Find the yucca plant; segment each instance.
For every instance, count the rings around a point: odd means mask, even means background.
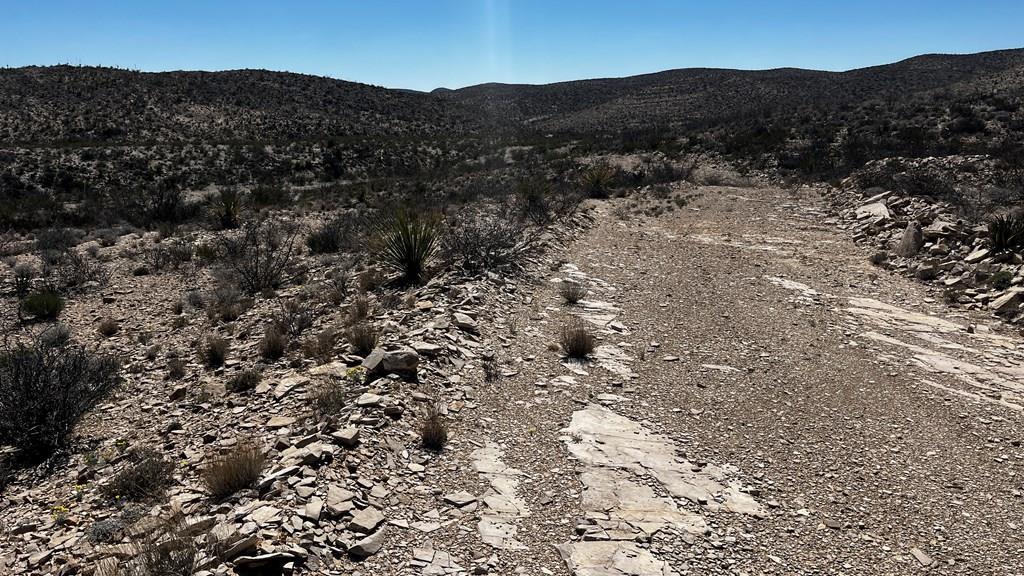
[[[988,226],[989,236],[992,248],[997,251],[1010,250],[1024,245],[1024,217],[1018,215],[1008,214],[1006,215],[998,215],[988,222]]]
[[[591,198],[604,198],[608,196],[615,177],[615,169],[611,166],[607,164],[596,164],[585,171],[581,177],[581,183],[584,193]]]
[[[399,210],[379,220],[376,227],[381,260],[388,267],[401,274],[402,281],[411,284],[418,284],[422,282],[424,272],[435,254],[439,245],[440,229],[439,221],[436,217],[411,213],[405,210]]]

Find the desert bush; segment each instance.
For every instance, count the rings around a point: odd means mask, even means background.
[[[168,372],[168,378],[174,380],[178,380],[184,377],[186,373],[186,367],[184,362],[178,358],[172,358],[167,362]]]
[[[306,238],[306,244],[312,254],[324,254],[340,252],[350,247],[354,240],[354,227],[350,219],[342,217],[337,217],[314,228]]]
[[[127,500],[136,501],[153,499],[163,494],[165,488],[173,482],[172,474],[175,467],[174,462],[168,459],[158,450],[148,447],[133,448],[128,452],[125,465],[115,474],[111,480],[101,487],[101,494],[108,499],[115,501]]]
[[[1007,214],[1005,215],[998,215],[991,219],[988,224],[989,239],[993,249],[997,251],[1011,250],[1024,245],[1024,216],[1013,214]]]
[[[241,209],[241,195],[238,189],[233,186],[227,186],[219,189],[213,200],[213,213],[219,225],[222,229],[233,229],[239,227],[239,220]]]
[[[441,259],[448,265],[458,267],[470,273],[476,273],[487,270],[496,270],[512,265],[517,265],[531,244],[526,237],[526,227],[521,220],[468,210],[449,218],[440,242]]]
[[[15,293],[19,298],[25,296],[31,290],[33,281],[37,274],[35,267],[27,263],[20,263],[15,265],[13,269],[14,279],[14,287]]]
[[[559,293],[562,298],[567,304],[574,305],[587,296],[589,289],[582,283],[570,280],[563,280],[559,286]]]
[[[223,365],[229,353],[229,346],[227,341],[223,338],[217,335],[209,335],[199,344],[199,357],[203,364],[211,368],[219,367]]]
[[[440,451],[447,442],[448,438],[447,424],[444,420],[440,410],[435,406],[430,406],[427,409],[420,427],[421,439],[422,445],[429,450]]]
[[[224,453],[208,455],[205,467],[202,472],[202,478],[209,494],[213,497],[219,499],[224,498],[244,489],[254,486],[259,479],[266,460],[266,451],[253,439],[242,439]]]
[[[368,297],[362,294],[355,297],[350,305],[349,304],[347,319],[350,325],[366,320],[369,316],[370,312],[370,303]]]
[[[64,446],[67,438],[82,415],[91,408],[119,383],[119,364],[113,357],[90,352],[84,348],[70,344],[67,338],[50,334],[48,330],[32,341],[8,347],[0,353],[0,445],[14,446],[25,457],[31,460],[46,457],[56,449]]]
[[[82,288],[88,283],[94,283],[98,285],[106,285],[110,275],[105,265],[97,260],[73,250],[71,250],[62,254],[56,264],[56,272],[57,280],[64,288]]]
[[[560,338],[560,343],[563,351],[568,357],[578,359],[583,359],[590,355],[594,350],[595,346],[595,338],[586,322],[576,317],[572,317],[563,326]]]
[[[110,337],[116,334],[119,330],[120,326],[116,319],[106,318],[100,321],[97,331],[104,337]]]
[[[362,385],[366,373],[360,368],[350,368],[342,378],[322,380],[311,389],[309,397],[313,404],[315,412],[321,417],[334,416],[340,413],[349,404],[352,391]]]
[[[378,255],[383,265],[400,274],[401,281],[411,284],[419,284],[438,247],[440,232],[439,221],[436,217],[413,213],[407,210],[398,210],[378,219],[375,225],[377,240]]]
[[[93,573],[97,576],[192,576],[199,569],[200,551],[194,540],[196,530],[194,525],[190,525],[178,506],[169,518],[158,519],[157,525],[148,531],[140,538],[123,547],[121,552],[131,557],[123,560],[108,558],[98,563]]]
[[[1002,270],[993,274],[988,278],[988,282],[991,287],[997,290],[1007,290],[1011,285],[1013,277],[1013,274],[1006,270]]]
[[[581,187],[584,195],[591,198],[608,198],[616,175],[616,169],[607,164],[600,163],[592,166],[585,170],[580,178]]]
[[[163,241],[142,252],[141,257],[146,268],[151,272],[158,272],[166,270],[179,270],[183,265],[192,261],[195,254],[195,247],[193,243],[183,239],[176,238]]]
[[[207,316],[212,320],[219,319],[225,322],[231,322],[237,319],[251,303],[250,299],[246,298],[238,288],[231,284],[228,278],[220,278],[211,294],[212,298],[211,306],[207,308]],[[201,307],[201,303],[194,300],[190,302],[195,307]]]
[[[309,301],[298,298],[294,298],[280,302],[280,309],[273,318],[273,322],[277,327],[279,331],[287,335],[295,337],[300,335],[314,323],[314,311],[312,306]]]
[[[352,326],[345,332],[346,340],[357,355],[365,357],[376,347],[378,339],[378,333],[376,329],[373,325],[365,323],[361,323]]]
[[[300,229],[298,225],[284,221],[265,218],[242,226],[241,233],[221,238],[221,242],[228,264],[235,273],[243,289],[250,293],[259,293],[274,290],[296,273],[294,269],[300,248],[299,241]]]
[[[59,293],[52,289],[48,288],[44,288],[30,294],[21,300],[19,308],[20,315],[25,315],[38,320],[53,320],[57,318],[64,307],[64,299]]]
[[[37,250],[41,252],[49,251],[66,252],[78,242],[78,237],[71,229],[58,227],[41,230],[36,233],[34,243]]]
[[[262,375],[260,371],[253,369],[249,369],[236,374],[226,383],[225,388],[228,391],[234,393],[248,391],[256,388],[262,380]]]
[[[303,352],[306,357],[324,360],[328,359],[333,352],[339,336],[339,331],[333,327],[327,327],[314,337],[308,338],[303,342]]]
[[[518,213],[520,217],[537,226],[546,226],[559,222],[566,221],[576,213],[584,197],[579,191],[562,186],[556,186],[550,183],[542,181],[524,181],[519,184],[516,191],[516,200],[517,206],[513,208]]]
[[[266,327],[259,346],[261,355],[265,358],[272,360],[277,360],[284,356],[288,346],[288,339],[286,334],[282,332],[277,325],[271,324]]]

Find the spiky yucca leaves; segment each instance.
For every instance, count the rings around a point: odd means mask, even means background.
[[[1014,249],[1024,245],[1024,216],[1013,214],[995,216],[988,224],[988,228],[990,240],[993,249],[999,251]]]
[[[616,172],[612,166],[602,163],[594,165],[585,171],[581,177],[581,185],[585,194],[592,198],[606,198],[609,194],[612,187]]]
[[[419,284],[423,281],[424,272],[437,251],[440,234],[439,219],[434,216],[415,214],[403,209],[394,212],[378,220],[376,227],[380,260],[387,266],[400,274],[403,282],[411,284]]]

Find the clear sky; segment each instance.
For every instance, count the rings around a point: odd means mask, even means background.
[[[322,75],[386,86],[426,90],[490,82],[542,83],[583,78],[621,76],[684,67],[771,68],[785,66],[841,70],[891,62],[926,52],[962,53],[1024,46],[1024,0],[537,0],[0,0],[0,67],[63,63],[116,66],[145,70],[266,68]]]

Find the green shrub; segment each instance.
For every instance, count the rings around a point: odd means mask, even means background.
[[[21,302],[20,309],[23,314],[39,320],[52,320],[57,318],[64,307],[64,298],[57,292],[50,289],[44,289],[28,295]]]
[[[379,220],[376,227],[381,260],[385,265],[401,275],[402,281],[411,284],[418,284],[422,282],[424,272],[431,261],[438,247],[440,227],[436,217],[413,214],[406,210],[399,210]]]
[[[16,447],[23,456],[31,460],[42,459],[64,445],[74,426],[85,412],[89,410],[119,383],[119,364],[114,357],[95,353],[69,343],[67,338],[41,336],[30,343],[17,345],[0,352],[0,444]]]
[[[1013,274],[1006,270],[1002,270],[993,274],[988,278],[988,282],[991,287],[997,290],[1005,290],[1010,287],[1013,278]]]

